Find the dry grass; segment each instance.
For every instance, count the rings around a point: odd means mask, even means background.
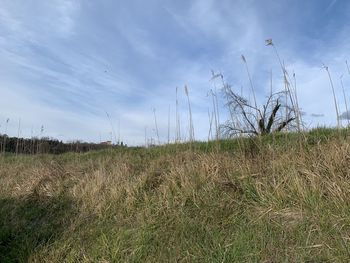
[[[333,138],[324,143],[286,148],[280,145],[263,144],[249,154],[236,151],[218,153],[186,150],[173,152],[166,148],[129,150],[56,156],[21,156],[16,159],[10,156],[1,159],[0,182],[0,262],[211,262],[345,262],[349,258],[350,222],[350,170],[348,165],[350,160],[350,144],[348,140]]]

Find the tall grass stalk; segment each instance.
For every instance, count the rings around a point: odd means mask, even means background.
[[[41,153],[42,151],[42,140],[44,131],[44,127],[45,126],[41,125],[40,130],[40,135],[39,139],[37,143],[37,154]]]
[[[8,118],[7,117],[5,124],[5,132],[3,138],[3,145],[2,150],[4,154],[6,150],[6,144],[7,134],[8,124],[10,119]]]
[[[285,73],[284,74],[284,80],[285,96],[285,103],[286,107],[288,104],[288,96],[289,98],[288,92],[289,94],[288,89],[288,81],[287,81]],[[285,120],[289,119],[288,118],[288,107],[287,107],[285,109]],[[288,132],[288,127],[286,127],[286,128]],[[284,63],[283,66],[284,68]]]
[[[167,136],[168,142],[167,142],[169,145],[170,141],[170,104],[168,107],[168,132]]]
[[[145,126],[144,131],[145,143],[145,147],[148,147],[147,138],[147,126]]]
[[[273,93],[273,72],[271,68],[270,70],[270,97],[272,97]],[[273,111],[274,106],[275,105],[271,104],[271,111]]]
[[[155,125],[156,133],[158,144],[159,146],[160,144],[160,139],[159,134],[157,121],[156,112],[155,108],[153,108],[154,117]]]
[[[286,96],[288,96],[295,115],[297,126],[299,132],[301,131],[300,118],[300,113],[299,109],[296,108],[296,104],[300,104],[295,102],[296,99],[297,101],[296,95],[291,91],[290,87],[291,83],[292,83],[288,72],[284,64],[282,61],[278,51],[275,45],[272,41],[272,39],[270,39],[266,40],[266,46],[272,46],[277,58],[280,65],[281,69],[282,70],[284,79]]]
[[[208,112],[209,126],[208,139],[208,143],[212,138],[212,129],[213,115],[213,111],[211,114],[209,109],[208,108]]]
[[[330,83],[330,84],[332,91],[333,95],[334,103],[337,119],[337,127],[339,130],[340,126],[340,117],[338,107],[335,91],[333,83],[330,72],[328,66],[324,65],[323,66],[323,67],[326,71],[327,72]]]
[[[117,144],[120,145],[121,143],[121,135],[120,128],[121,130],[120,117],[118,120],[118,140]]]
[[[296,75],[297,74],[293,73],[294,87],[294,91],[296,104],[296,108],[299,120],[299,125],[300,125],[302,129],[303,127],[303,123],[301,111],[299,106],[298,97],[297,86]]]
[[[194,135],[194,131],[192,115],[192,111],[190,102],[189,93],[187,85],[186,84],[184,88],[185,92],[188,102],[189,118],[189,141],[192,142],[193,142],[195,138]]]
[[[256,109],[256,117],[258,120],[259,116],[258,112],[257,107],[258,109],[257,102],[255,92],[255,90],[252,80],[250,72],[248,66],[248,64],[244,55],[241,55],[242,60],[245,66],[248,77],[250,84],[251,91],[253,96],[254,104],[254,105]]]
[[[35,138],[33,127],[31,129],[31,154],[35,155],[33,154],[35,154],[35,150],[36,148],[35,143],[37,140],[37,138]]]
[[[342,78],[343,78],[343,74],[340,78],[341,85],[344,99],[346,110],[346,115],[347,125],[348,127],[350,123],[349,116],[350,118],[349,114],[347,100],[345,92],[345,90]]]
[[[270,70],[270,97],[272,97],[273,91],[273,72],[271,68]]]
[[[19,145],[20,131],[21,123],[21,119],[19,119],[18,128],[18,133],[16,143],[16,157],[18,154],[19,149]]]
[[[175,124],[176,130],[176,140],[175,138],[176,143],[180,142],[181,140],[181,134],[180,121],[179,110],[178,93],[178,87],[176,87],[176,126]]]
[[[112,124],[112,120],[110,116],[106,110],[105,112],[107,117],[109,121],[111,128],[112,132],[111,130],[113,137],[111,139],[114,137],[115,143],[117,143],[117,139],[113,123]]]
[[[216,135],[216,140],[219,141],[221,133],[220,128],[220,120],[219,111],[218,100],[217,89],[214,81],[214,92],[211,88],[211,92],[213,101],[213,105],[215,116]],[[213,70],[212,73],[212,80],[216,79],[219,76],[222,82],[222,87],[225,87],[224,78],[222,74],[221,73],[217,74],[214,74]]]
[[[216,98],[215,100],[216,95],[213,91],[212,89],[211,91],[213,107],[213,111],[215,127],[215,133],[216,131],[215,137],[218,142],[219,139],[219,125],[217,109],[216,104]]]

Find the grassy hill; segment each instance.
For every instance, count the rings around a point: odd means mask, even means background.
[[[347,262],[350,256],[350,134],[347,130],[318,129],[306,134],[281,134],[260,139],[241,139],[217,142],[162,146],[148,149],[136,148],[106,150],[84,153],[68,153],[61,155],[8,155],[0,157],[0,262],[328,262]]]

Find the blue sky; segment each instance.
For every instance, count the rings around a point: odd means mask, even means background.
[[[341,111],[345,111],[340,84],[341,74],[350,100],[350,76],[347,72],[345,61],[350,59],[350,2],[345,0],[284,0],[278,1],[268,0],[216,1],[210,0],[168,1],[56,0],[0,0],[0,133],[6,132],[11,135],[17,135],[19,119],[21,123],[21,136],[40,135],[40,127],[44,126],[43,135],[65,140],[79,139],[89,141],[109,140],[112,126],[106,115],[107,111],[117,134],[119,129],[121,139],[130,145],[142,144],[145,139],[145,127],[149,138],[156,138],[153,112],[155,108],[161,141],[167,140],[169,106],[171,115],[170,137],[175,137],[175,89],[179,87],[180,112],[183,137],[187,136],[188,116],[184,85],[188,85],[192,106],[196,139],[207,139],[209,127],[208,112],[212,107],[209,90],[215,88],[215,83],[210,82],[211,70],[220,71],[235,89],[243,89],[244,95],[249,96],[249,81],[240,57],[243,53],[247,59],[260,104],[269,91],[269,71],[273,72],[274,91],[283,89],[282,74],[272,48],[265,46],[265,39],[272,38],[289,71],[297,75],[299,103],[306,114],[305,119],[309,127],[322,124],[334,125],[336,121],[331,91],[326,73],[322,67],[323,62],[328,66],[332,75]],[[225,111],[222,107],[221,120],[226,119]],[[313,117],[313,114],[323,114],[323,117]],[[6,126],[6,118],[11,119]]]

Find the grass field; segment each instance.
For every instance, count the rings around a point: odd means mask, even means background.
[[[82,154],[44,155],[8,155],[0,157],[0,262],[348,262],[350,254],[350,134],[347,130],[318,129],[306,134],[283,134],[262,138],[162,146],[148,149],[136,148],[97,151]]]

